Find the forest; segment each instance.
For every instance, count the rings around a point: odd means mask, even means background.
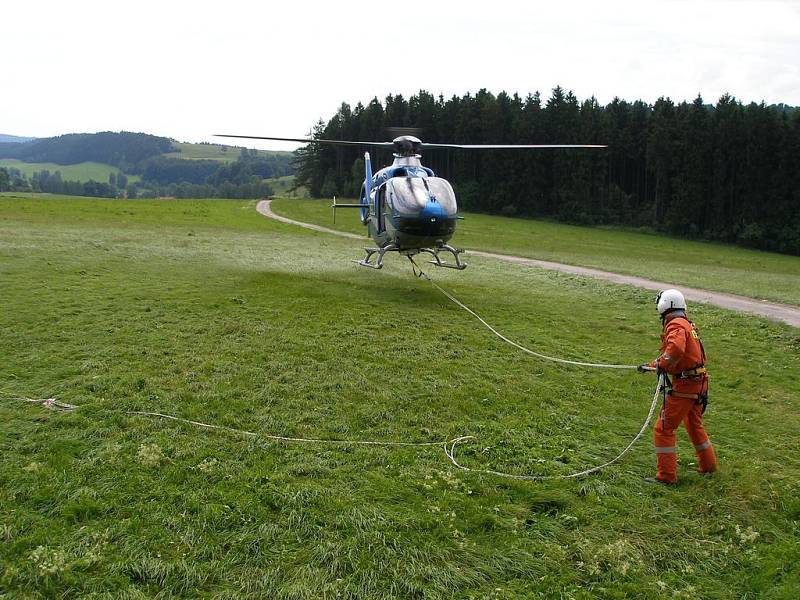
[[[311,133],[318,138],[375,141],[391,139],[391,127],[415,128],[423,142],[478,144],[608,144],[607,150],[428,150],[422,162],[453,183],[462,210],[514,216],[528,216],[589,225],[616,225],[664,232],[683,237],[714,240],[796,255],[800,254],[800,110],[783,105],[745,104],[726,93],[712,106],[698,96],[693,102],[676,102],[662,97],[652,104],[615,98],[605,106],[593,98],[581,101],[572,93],[557,86],[545,101],[538,92],[524,98],[502,92],[496,95],[484,90],[447,100],[422,91],[407,100],[398,95],[351,107],[344,103],[328,122],[319,121]],[[298,151],[296,184],[306,186],[314,197],[357,196],[363,179],[363,150],[312,144]],[[374,169],[392,160],[388,152],[372,152]]]

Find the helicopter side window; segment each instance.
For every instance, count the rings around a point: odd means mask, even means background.
[[[380,186],[376,192],[377,196],[376,209],[376,219],[378,232],[383,232],[385,229],[386,197],[386,190],[387,186],[385,184]]]

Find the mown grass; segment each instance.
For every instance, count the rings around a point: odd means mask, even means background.
[[[422,598],[743,598],[794,598],[800,582],[800,483],[797,398],[800,338],[793,328],[704,306],[693,310],[711,357],[712,401],[706,420],[724,470],[710,481],[695,477],[687,439],[681,436],[681,485],[674,489],[650,487],[641,480],[652,471],[652,450],[644,442],[620,465],[581,481],[527,483],[455,471],[439,449],[310,446],[252,439],[127,415],[124,410],[152,410],[253,431],[311,437],[433,441],[468,433],[479,439],[461,451],[464,463],[519,473],[566,473],[610,458],[637,431],[648,405],[653,379],[627,372],[588,371],[542,363],[496,341],[393,256],[379,273],[349,263],[359,244],[269,221],[255,213],[252,201],[119,201],[2,198],[0,202],[0,541],[0,593],[9,597]],[[475,258],[467,271],[431,274],[511,337],[550,354],[634,364],[654,355],[659,338],[650,292]],[[75,413],[55,413],[8,397],[54,397],[81,406]]]
[[[62,179],[85,182],[91,180],[102,182],[108,182],[110,173],[117,175],[121,171],[116,167],[98,162],[86,162],[70,165],[61,165],[53,163],[29,163],[20,161],[16,159],[5,159],[0,159],[0,167],[9,167],[17,169],[30,178],[34,172],[48,170],[52,174],[57,171],[61,172]],[[132,183],[140,180],[138,175],[127,175],[128,181]]]
[[[467,213],[451,243],[464,248],[510,254],[595,268],[667,282],[780,302],[800,306],[800,258],[719,244],[687,241],[658,235],[603,228],[580,227],[536,220],[509,218]],[[280,214],[296,219],[363,234],[365,230],[354,211],[348,215],[344,209],[333,226],[329,200],[277,200],[272,207]]]

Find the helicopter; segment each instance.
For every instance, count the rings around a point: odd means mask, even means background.
[[[369,152],[364,152],[365,175],[357,204],[337,204],[334,197],[332,208],[334,212],[339,208],[358,208],[360,217],[376,247],[364,247],[366,257],[352,261],[367,268],[381,269],[386,252],[397,252],[410,258],[421,253],[431,254],[432,258],[429,262],[435,266],[463,270],[468,266],[459,257],[464,251],[447,243],[455,233],[457,220],[464,218],[459,215],[455,194],[448,180],[436,176],[433,170],[421,164],[422,149],[454,149],[485,150],[579,148],[606,148],[606,145],[559,145],[545,144],[479,145],[423,142],[415,135],[399,135],[389,142],[297,138],[217,134],[222,137],[385,148],[393,149],[393,163],[373,174]],[[450,263],[439,255],[448,252],[452,257]]]

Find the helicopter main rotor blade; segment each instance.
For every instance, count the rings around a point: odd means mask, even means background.
[[[519,145],[480,145],[458,144],[450,144],[428,143],[424,142],[420,145],[422,149],[448,148],[463,149],[537,149],[560,148],[607,148],[607,145],[563,145],[541,144]]]
[[[393,147],[393,142],[357,141],[334,140],[324,139],[296,138],[279,137],[257,136],[241,135],[215,134],[215,137],[222,137],[248,139],[286,141],[306,143],[322,143],[334,145],[364,146],[383,147]]]

